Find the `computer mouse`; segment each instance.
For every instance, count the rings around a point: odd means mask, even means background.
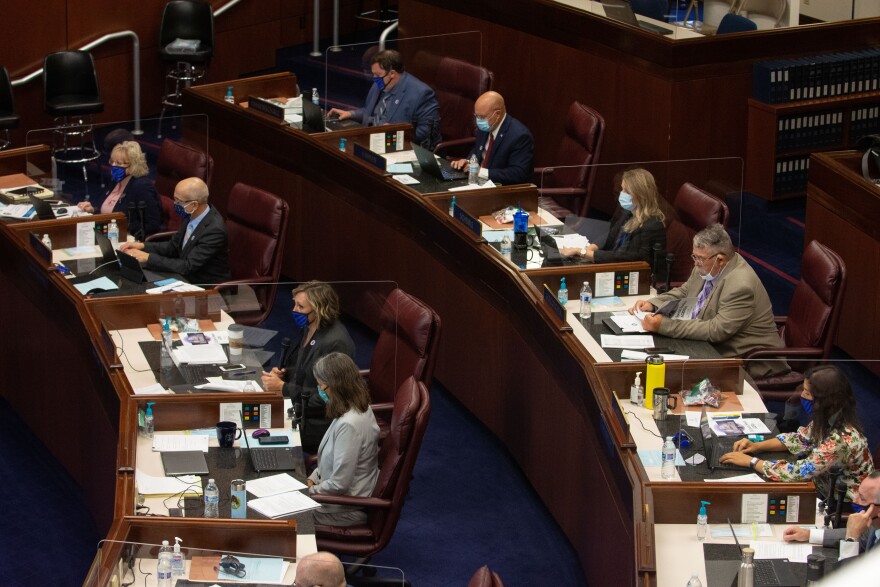
[[[107,291],[106,289],[98,287],[91,289],[87,291],[85,295],[87,296],[92,295],[97,293],[101,293]]]
[[[255,438],[265,437],[270,435],[269,431],[265,429],[257,429],[259,430],[255,430],[252,434],[252,437]]]
[[[58,215],[63,215],[68,214],[68,209],[65,207],[60,207],[55,209],[55,214]]]

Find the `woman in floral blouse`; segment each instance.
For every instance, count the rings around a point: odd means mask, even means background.
[[[829,469],[835,464],[842,466],[842,477],[847,485],[847,502],[852,500],[863,478],[874,470],[873,462],[866,437],[862,431],[855,409],[855,399],[850,385],[844,374],[836,366],[826,365],[808,370],[805,374],[801,403],[806,413],[813,416],[811,422],[792,433],[785,433],[764,441],[754,443],[744,438],[733,444],[734,452],[723,455],[721,461],[739,466],[750,467],[770,481],[814,481],[821,496],[827,497],[830,489]],[[748,456],[763,452],[787,450],[798,458],[793,461],[773,461]]]

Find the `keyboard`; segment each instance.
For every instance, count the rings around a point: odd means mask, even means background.
[[[183,363],[178,366],[178,369],[187,383],[194,384],[199,384],[207,382],[207,377],[212,376],[216,376],[221,373],[215,365],[199,364],[187,364]]]
[[[266,449],[262,450],[257,448],[251,448],[250,453],[252,461],[256,470],[260,471],[267,470],[276,470],[278,465],[276,455],[276,451],[271,449]]]
[[[758,560],[753,561],[754,567],[754,585],[759,586],[767,586],[780,585],[781,583],[774,566],[772,562],[768,560]]]
[[[445,180],[450,181],[461,179],[465,179],[469,176],[467,173],[452,169],[446,167],[440,164],[440,170],[441,174]]]
[[[733,445],[741,437],[727,436],[725,437],[717,437],[714,441],[714,452],[711,459],[710,468],[714,469],[716,468],[723,469],[746,470],[750,467],[741,467],[720,462],[721,456],[725,454],[733,451]]]

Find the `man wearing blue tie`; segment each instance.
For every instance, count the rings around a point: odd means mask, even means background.
[[[880,471],[874,471],[862,481],[852,505],[854,512],[849,515],[845,528],[827,529],[813,529],[797,527],[790,527],[785,530],[783,537],[785,541],[808,542],[831,548],[840,546],[839,559],[852,557],[874,548],[880,540],[880,483]]]
[[[372,59],[371,70],[373,84],[369,91],[363,108],[350,111],[333,108],[328,113],[328,117],[336,116],[341,120],[352,119],[366,126],[378,126],[397,123],[412,123],[414,141],[430,150],[441,140],[439,104],[434,91],[427,85],[414,76],[404,71],[403,59],[399,52],[392,50],[385,50],[377,53]]]
[[[133,256],[148,269],[159,272],[176,273],[192,284],[207,285],[219,283],[230,280],[227,234],[222,215],[208,204],[209,191],[207,185],[201,179],[193,177],[180,181],[174,188],[174,210],[184,220],[177,232],[168,241],[142,243],[126,242],[119,249]]]
[[[640,300],[630,309],[630,313],[637,311],[649,312],[641,322],[645,330],[674,338],[708,341],[724,357],[740,357],[753,349],[782,347],[783,343],[776,328],[771,302],[766,290],[755,272],[735,250],[729,236],[722,225],[714,224],[694,235],[692,254],[694,268],[688,281],[683,285],[649,300]],[[789,366],[783,360],[749,361],[748,370],[753,377],[761,378],[789,372]],[[666,303],[673,300],[694,305],[687,319],[672,319],[654,312]]]
[[[479,176],[497,183],[507,185],[532,182],[534,174],[534,143],[532,135],[524,125],[507,113],[503,97],[498,92],[490,91],[481,95],[474,104],[474,113],[477,129],[474,146],[467,158],[453,161],[452,166],[459,170],[464,170],[472,156],[476,156],[480,166]]]

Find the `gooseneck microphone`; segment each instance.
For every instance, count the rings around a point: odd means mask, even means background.
[[[284,337],[281,343],[282,349],[277,367],[279,369],[283,369],[285,364],[286,364],[291,345],[291,339],[288,337]]]
[[[659,293],[660,260],[662,251],[662,246],[658,241],[653,244],[652,261],[651,260],[652,273],[652,284]]]
[[[140,224],[138,232],[135,237],[139,242],[143,242],[145,239],[145,224],[144,220],[146,203],[142,201],[138,203],[138,215]]]
[[[842,475],[842,469],[841,465],[836,463],[829,467],[830,483],[827,496],[825,496],[825,510],[824,523],[827,528],[830,525],[833,513],[838,510],[836,497],[835,494],[838,478]]]

